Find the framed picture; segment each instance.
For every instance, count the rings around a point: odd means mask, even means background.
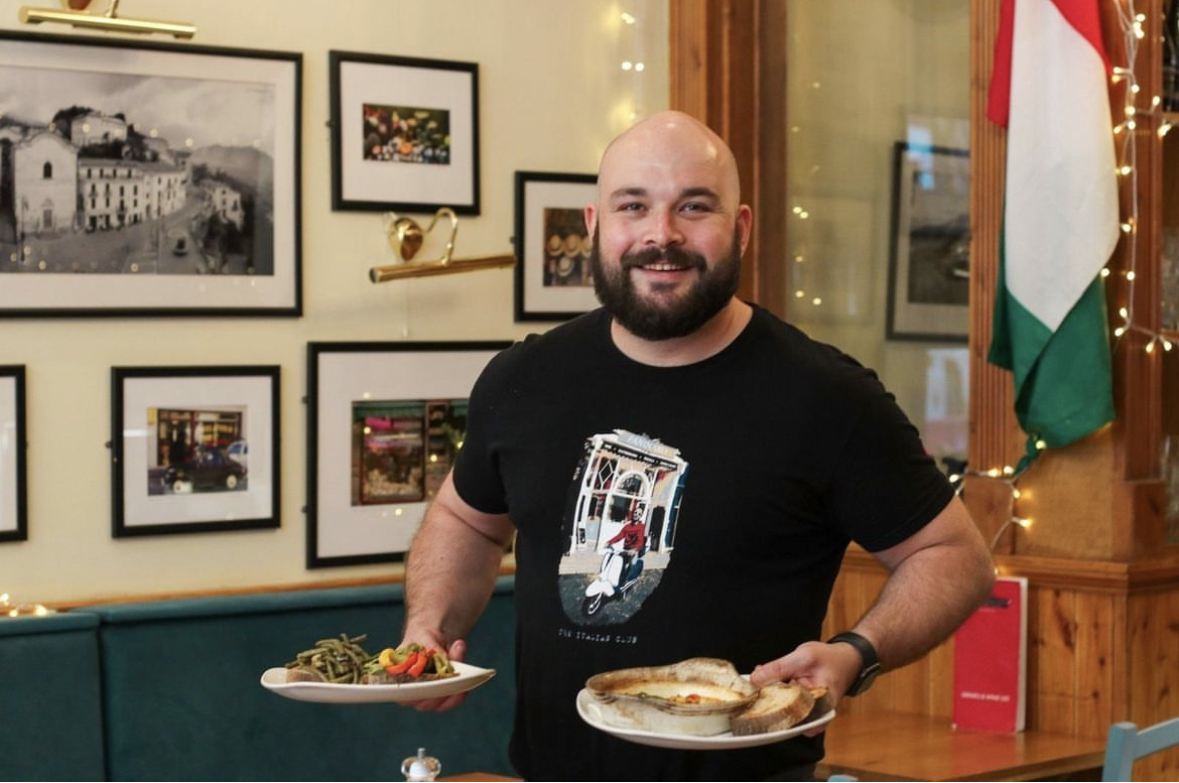
[[[402,561],[427,506],[448,473],[464,437],[468,396],[476,378],[494,355],[511,344],[507,342],[401,342],[315,343],[308,344],[308,373],[307,564],[308,568]]]
[[[596,199],[596,175],[516,171],[515,176],[515,321],[566,320],[598,306],[590,270],[591,242],[584,220],[584,207]]]
[[[112,369],[112,461],[113,537],[120,537],[278,527],[280,523],[279,366],[116,367]]]
[[[21,365],[0,365],[0,542],[27,540],[26,422],[25,411],[25,368]]]
[[[329,52],[332,150],[332,209],[341,210],[397,211],[431,213],[442,207],[451,207],[459,216],[480,214],[478,64],[474,63],[333,51]]]
[[[969,326],[968,310],[970,261],[969,202],[970,165],[968,151],[898,142],[894,146],[893,212],[887,317],[887,335],[888,339],[963,342],[967,341]]]
[[[4,197],[0,197],[0,316],[297,316],[301,314],[300,203],[301,54],[53,35],[0,31],[0,145],[5,163]]]

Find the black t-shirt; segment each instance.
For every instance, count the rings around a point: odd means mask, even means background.
[[[511,758],[527,779],[759,779],[787,775],[822,758],[822,738],[801,738],[753,749],[704,752],[656,749],[613,738],[580,720],[574,701],[589,675],[636,665],[661,665],[700,655],[728,659],[743,673],[819,637],[830,591],[849,540],[875,552],[899,543],[929,522],[952,499],[952,489],[922,447],[917,432],[870,370],[756,307],[751,323],[733,343],[714,357],[690,366],[662,368],[635,363],[616,349],[609,335],[610,317],[600,309],[514,346],[493,359],[472,392],[466,437],[455,467],[455,485],[463,500],[486,513],[509,513],[517,529],[517,711]],[[647,541],[635,585],[588,615],[586,598],[607,552],[607,543],[634,517],[644,521]]]

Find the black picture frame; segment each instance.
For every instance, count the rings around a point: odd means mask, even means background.
[[[969,257],[970,249],[969,204],[970,161],[968,150],[897,142],[893,145],[893,187],[886,335],[889,340],[947,342],[967,342],[969,329]]]
[[[595,174],[517,171],[514,178],[515,217],[514,240],[515,256],[515,321],[564,321],[598,307],[590,272],[590,239],[584,220],[584,206],[595,200],[597,178]]]
[[[331,50],[329,55],[332,173],[332,210],[391,211],[430,213],[447,206],[459,215],[480,215],[479,72],[478,63]]]
[[[24,365],[0,365],[0,543],[28,540],[27,471],[26,370]]]
[[[280,447],[280,366],[161,366],[112,368],[112,535],[116,538],[280,527],[281,452]]]
[[[316,568],[402,561],[435,488],[445,476],[457,447],[454,432],[465,423],[465,404],[475,380],[492,357],[510,345],[510,341],[475,341],[467,342],[309,342],[307,349],[307,568]]]
[[[159,316],[301,316],[301,192],[302,54],[107,38],[0,31],[0,109],[6,120],[0,131],[0,146],[14,173],[0,230],[0,317]]]

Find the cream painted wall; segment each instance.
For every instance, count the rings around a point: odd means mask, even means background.
[[[519,170],[594,172],[601,149],[627,123],[636,96],[641,114],[667,106],[667,15],[665,0],[551,2],[547,0],[437,0],[424,4],[391,0],[341,0],[335,3],[211,0],[130,0],[119,7],[124,16],[182,19],[198,25],[197,44],[303,52],[302,188],[304,316],[300,318],[126,319],[0,319],[0,364],[23,364],[27,368],[29,541],[0,544],[0,590],[19,602],[51,602],[275,585],[390,575],[399,565],[305,569],[305,348],[307,341],[511,339],[550,326],[514,324],[512,273],[506,269],[374,285],[367,280],[369,267],[394,261],[383,234],[381,213],[334,213],[330,207],[328,53],[330,49],[479,62],[482,215],[462,221],[456,256],[510,252],[513,223],[513,172]],[[282,526],[276,530],[194,534],[114,540],[110,532],[110,367],[162,365],[276,364],[281,366]],[[18,9],[38,0],[0,0],[0,30],[38,30],[18,23]],[[640,89],[617,63],[638,52],[648,64]],[[640,16],[645,27],[638,39],[618,22],[622,9]],[[43,33],[75,34],[71,27],[44,28]]]

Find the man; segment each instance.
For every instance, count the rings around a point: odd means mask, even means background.
[[[699,655],[729,659],[758,685],[782,679],[829,687],[837,698],[864,689],[878,668],[896,668],[917,659],[945,638],[988,596],[994,572],[986,546],[961,503],[921,447],[917,434],[871,371],[734,296],[753,216],[741,199],[735,162],[725,143],[707,127],[679,112],[663,112],[641,122],[611,143],[600,164],[597,199],[584,213],[596,250],[591,256],[594,286],[604,307],[515,346],[493,359],[472,393],[465,445],[413,543],[408,564],[406,640],[445,647],[458,660],[466,654],[463,639],[487,603],[505,545],[517,534],[517,712],[510,754],[526,779],[806,779],[822,754],[821,735],[723,753],[656,749],[615,739],[579,720],[574,701],[588,675],[618,668],[669,663]],[[658,555],[648,553],[643,590],[590,617],[579,611],[579,600],[602,545],[617,532],[601,522],[583,541],[576,531],[595,498],[613,499],[624,475],[648,510],[665,520]],[[839,641],[819,641],[822,618],[846,545],[854,539],[891,571],[875,606]],[[462,699],[454,697],[422,703],[421,709],[450,709]]]

